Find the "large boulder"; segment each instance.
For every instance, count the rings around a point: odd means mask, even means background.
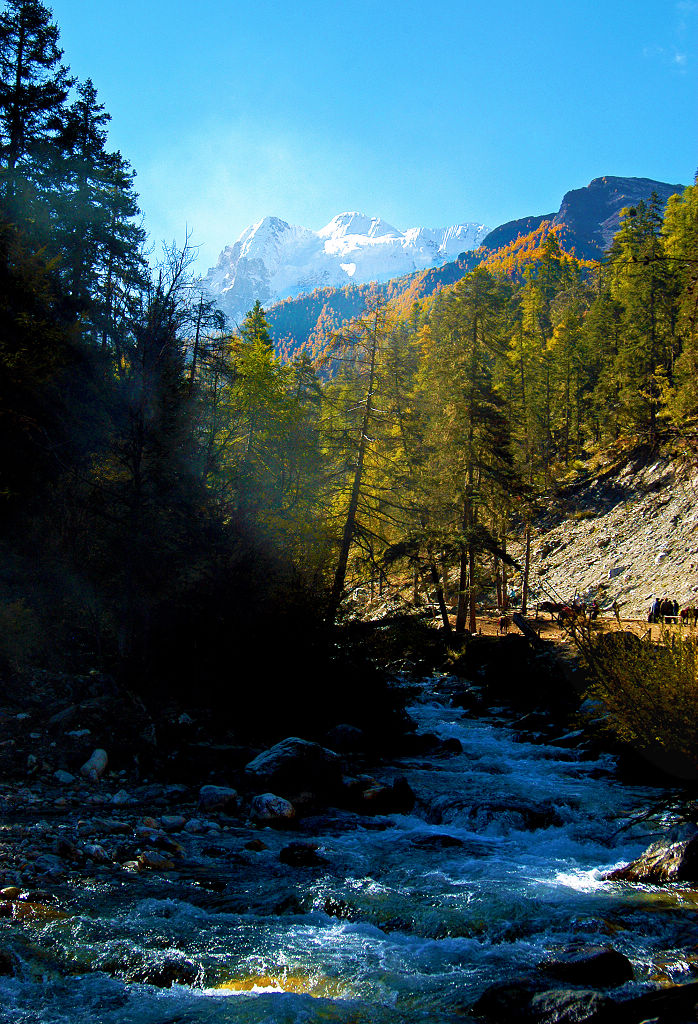
[[[296,817],[296,811],[292,803],[280,796],[270,793],[264,793],[254,797],[251,803],[251,815],[256,822],[274,827],[288,827]]]
[[[661,840],[653,844],[634,861],[603,876],[604,880],[662,884],[668,882],[683,881],[694,882],[698,881],[698,835],[679,842],[672,842],[668,840]]]
[[[105,771],[108,763],[108,756],[105,750],[101,748],[97,748],[93,752],[89,759],[83,764],[80,770],[82,775],[89,780],[97,783]]]
[[[634,979],[633,965],[625,955],[608,946],[584,946],[569,950],[561,956],[547,960],[537,966],[540,971],[559,980],[576,985],[590,985],[600,987],[614,987]]]
[[[472,1008],[475,1019],[493,1024],[565,1024],[610,1024],[612,1013],[616,1006],[610,998],[591,989],[541,989],[538,983],[529,979],[515,979],[510,982],[494,985],[487,989]]]
[[[335,752],[323,747],[319,744],[296,737],[289,737],[260,754],[246,765],[245,771],[249,781],[256,786],[262,785],[283,796],[292,797],[302,793],[326,796],[337,793],[341,788],[341,760]]]
[[[197,810],[207,813],[218,810],[223,811],[231,811],[236,808],[238,795],[236,790],[228,787],[212,785],[205,785],[200,788]]]

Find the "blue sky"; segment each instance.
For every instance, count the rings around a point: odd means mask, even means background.
[[[152,242],[182,240],[188,226],[199,249],[199,268],[204,271],[247,225],[269,213],[316,230],[344,209],[380,216],[401,229],[417,225],[436,227],[473,219],[493,227],[513,218],[556,210],[564,193],[602,175],[629,175],[692,185],[698,162],[698,0],[491,0],[297,0],[292,4],[266,0],[57,0],[47,1],[59,26],[66,61],[80,78],[91,77],[111,117],[110,146],[121,150],[137,171],[137,186]]]

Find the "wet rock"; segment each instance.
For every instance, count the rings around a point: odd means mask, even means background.
[[[279,916],[304,913],[304,909],[300,900],[295,894],[289,894],[273,905],[273,913]]]
[[[11,914],[14,920],[42,921],[66,919],[68,915],[53,906],[33,901],[19,901],[11,903]]]
[[[551,990],[541,986],[534,978],[520,978],[507,983],[490,986],[471,1009],[477,1020],[495,1024],[557,1024],[595,1024],[611,1020],[607,1015],[615,1006],[610,998],[590,989],[568,989]]]
[[[127,971],[127,981],[148,984],[161,988],[169,988],[176,984],[192,986],[201,982],[203,975],[202,967],[185,957],[167,956],[160,960],[134,967]]]
[[[488,987],[471,1008],[476,1019],[497,1024],[512,1023],[529,1020],[528,1011],[533,996],[546,990],[542,982],[525,977],[513,979],[505,983],[498,983]]]
[[[661,1024],[685,1024],[698,1019],[698,981],[687,984],[669,987],[618,1002],[614,1009],[610,1024],[637,1024],[641,1022],[652,1024],[655,1020]]]
[[[601,987],[612,987],[620,985],[635,978],[632,965],[628,958],[618,951],[610,947],[583,947],[568,952],[563,956],[552,960],[548,960],[538,965],[538,969],[546,974],[575,985],[591,985]]]
[[[251,805],[251,813],[254,820],[265,824],[286,826],[294,820],[296,816],[295,808],[291,802],[280,796],[270,793],[264,793],[253,798]]]
[[[54,854],[45,853],[37,857],[34,862],[34,870],[41,874],[45,874],[54,877],[62,877],[65,873],[65,865],[61,857]]]
[[[583,1024],[608,1020],[614,1004],[608,997],[593,990],[583,989],[581,990],[555,990],[538,993],[531,998],[527,1018],[534,1024]]]
[[[112,803],[117,806],[124,806],[130,804],[135,803],[134,797],[125,790],[123,789],[117,792],[112,798]]]
[[[69,772],[59,769],[53,773],[53,777],[60,785],[69,785],[76,781],[76,777]]]
[[[653,844],[636,860],[603,876],[603,880],[651,883],[661,883],[679,881],[698,882],[698,835],[680,842],[661,840]]]
[[[495,823],[503,830],[533,831],[563,824],[563,820],[559,811],[554,805],[546,803],[530,803],[525,800],[511,800],[507,803],[495,801],[484,801],[474,804],[460,794],[447,794],[433,801],[427,815],[427,821],[433,824],[467,824],[476,831]]]
[[[254,852],[260,852],[268,849],[267,845],[260,839],[256,838],[251,840],[244,844],[244,849]]]
[[[63,860],[69,861],[75,863],[81,863],[84,859],[84,854],[73,842],[63,837],[59,837],[54,844],[54,853]]]
[[[139,841],[144,842],[157,843],[163,834],[159,826],[151,827],[144,825],[139,825],[134,828],[134,834]]]
[[[330,748],[341,753],[363,752],[366,748],[366,738],[363,730],[349,724],[343,723],[336,726],[326,734],[325,740]]]
[[[108,762],[108,756],[105,750],[97,747],[93,752],[88,761],[83,764],[80,770],[82,775],[90,781],[97,782],[101,777],[106,769]]]
[[[230,810],[234,810],[237,805],[238,795],[236,790],[228,787],[211,785],[205,785],[200,789],[197,809],[206,813],[218,810],[223,811]]]
[[[442,754],[459,754],[463,752],[463,746],[460,740],[455,737],[448,737],[441,740],[435,753]]]
[[[163,815],[160,819],[160,823],[163,829],[167,832],[175,832],[180,831],[185,827],[187,819],[181,815]]]
[[[157,850],[146,850],[139,854],[137,858],[137,862],[140,867],[152,870],[163,871],[173,870],[175,866],[173,861]]]
[[[361,915],[359,911],[346,901],[340,898],[331,897],[327,897],[323,904],[323,909],[328,916],[332,916],[342,920],[346,920],[352,922],[360,920]]]
[[[5,900],[10,900],[15,899],[19,897],[21,893],[21,889],[16,886],[8,886],[0,890],[0,896]]]
[[[111,863],[111,858],[103,846],[96,844],[86,844],[83,848],[84,854],[97,864],[107,864]]]
[[[15,976],[19,973],[20,965],[19,957],[12,953],[5,950],[0,950],[0,976]]]
[[[263,752],[246,765],[245,772],[252,783],[262,783],[283,796],[291,797],[301,792],[326,795],[339,789],[341,782],[341,761],[336,753],[315,743],[296,737],[289,737]]]
[[[314,843],[302,842],[294,842],[283,848],[279,854],[279,858],[280,862],[294,867],[314,867],[327,865],[328,861],[317,853],[318,845]]]

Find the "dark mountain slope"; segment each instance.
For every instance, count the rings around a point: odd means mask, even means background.
[[[610,244],[619,226],[621,209],[635,205],[641,201],[649,202],[652,193],[656,193],[663,209],[670,195],[683,191],[686,186],[679,184],[669,184],[646,178],[614,177],[608,176],[594,179],[587,187],[569,191],[564,197],[558,213],[553,217],[553,225],[565,225],[577,256],[599,259]]]

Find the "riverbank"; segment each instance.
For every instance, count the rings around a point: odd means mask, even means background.
[[[609,944],[631,965],[633,981],[585,980],[598,993],[595,1008],[627,1004],[661,977],[681,984],[692,976],[682,944],[693,914],[689,884],[656,889],[601,881],[601,875],[642,852],[649,831],[661,832],[679,816],[668,791],[626,785],[617,778],[613,757],[584,748],[578,736],[551,735],[551,718],[497,704],[484,676],[475,681],[441,673],[421,681],[403,676],[395,680],[418,727],[412,749],[378,763],[360,753],[342,754],[342,776],[372,774],[371,791],[402,794],[402,809],[341,807],[332,801],[298,804],[296,817],[267,822],[253,816],[255,785],[228,792],[192,785],[128,780],[118,772],[59,785],[38,777],[19,788],[3,785],[0,848],[4,886],[0,927],[5,974],[0,980],[7,1020],[113,1024],[178,1020],[248,1024],[266,1021],[405,1024],[451,1024],[468,1016],[493,983],[510,985],[525,973],[528,994],[580,992],[579,985],[546,974],[540,965]],[[588,996],[565,997],[579,1007]]]

